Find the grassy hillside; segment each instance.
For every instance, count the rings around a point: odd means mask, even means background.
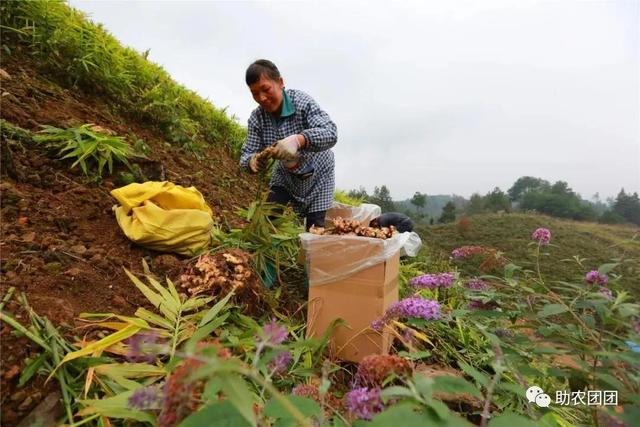
[[[26,60],[37,65],[38,72],[52,77],[64,87],[79,89],[88,94],[95,95],[117,112],[126,115],[130,120],[153,126],[164,135],[165,141],[199,154],[203,143],[223,145],[236,155],[244,141],[245,129],[221,109],[174,81],[162,67],[147,60],[147,53],[139,53],[130,48],[126,48],[101,25],[89,21],[85,14],[72,8],[60,1],[41,1],[29,2],[9,1],[0,5],[2,37],[3,67],[10,61],[22,62]]]
[[[509,260],[513,260],[523,267],[532,268],[535,262],[533,246],[530,246],[532,232],[539,227],[548,228],[552,234],[551,244],[543,251],[549,254],[542,257],[541,270],[543,274],[555,280],[575,281],[587,272],[615,259],[624,259],[623,264],[614,269],[612,273],[622,275],[618,283],[636,296],[640,295],[640,228],[629,226],[617,226],[562,220],[540,215],[522,214],[484,214],[470,217],[470,224],[466,230],[457,223],[419,227],[418,231],[431,249],[449,254],[452,249],[465,245],[475,245],[491,247],[503,252]],[[582,267],[577,263],[573,256],[580,256]]]

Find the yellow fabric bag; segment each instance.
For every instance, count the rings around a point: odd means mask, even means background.
[[[186,188],[166,181],[160,182],[149,181],[144,183],[133,183],[123,187],[112,190],[111,195],[119,202],[120,206],[114,206],[117,222],[127,237],[134,242],[151,249],[167,252],[173,252],[185,255],[192,255],[194,251],[205,247],[210,244],[213,225],[212,211],[205,201],[201,193],[194,187]]]

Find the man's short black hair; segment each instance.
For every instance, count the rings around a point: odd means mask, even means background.
[[[265,74],[270,80],[278,81],[281,77],[280,73],[276,65],[272,62],[266,59],[260,59],[255,61],[247,68],[246,73],[245,79],[247,85],[251,85],[255,83],[260,80],[261,75]]]

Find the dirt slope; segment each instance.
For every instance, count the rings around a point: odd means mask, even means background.
[[[131,313],[144,301],[125,275],[123,267],[140,272],[143,256],[154,271],[176,277],[185,261],[178,257],[156,253],[131,244],[119,228],[111,209],[115,201],[108,192],[119,185],[108,177],[98,184],[91,183],[78,171],[69,171],[70,164],[51,159],[44,150],[29,144],[3,138],[3,151],[10,147],[11,155],[3,164],[0,184],[2,209],[0,256],[2,278],[0,288],[2,295],[12,286],[16,288],[16,293],[25,292],[33,308],[57,324],[73,325],[75,317],[82,312],[106,312]],[[2,64],[1,118],[13,125],[34,131],[42,124],[64,127],[93,123],[124,136],[133,135],[144,140],[150,147],[149,161],[140,165],[151,179],[161,179],[163,174],[174,183],[198,188],[214,211],[216,219],[222,224],[237,225],[239,220],[234,213],[237,208],[248,204],[255,195],[256,181],[241,170],[223,147],[206,148],[202,161],[165,143],[161,134],[143,123],[133,123],[113,112],[99,100],[70,89],[62,88],[46,77],[40,75],[24,60],[12,59]],[[2,398],[2,424],[12,425],[31,410],[43,395],[34,385],[22,392],[16,390],[15,385],[26,356],[32,351],[26,340],[10,336],[10,328],[5,325],[1,332],[2,346],[0,377],[3,385]],[[7,308],[10,313],[19,312],[15,297]]]

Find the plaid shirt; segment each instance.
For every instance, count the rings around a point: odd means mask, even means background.
[[[300,163],[294,170],[287,170],[280,161],[276,161],[272,174],[270,186],[282,186],[288,190],[293,199],[293,206],[296,212],[305,214],[328,210],[332,205],[335,185],[334,162],[334,155],[331,149],[337,142],[337,128],[331,119],[310,96],[299,90],[285,89],[295,108],[294,114],[280,119],[276,124],[271,116],[261,107],[255,109],[249,118],[247,138],[241,152],[240,165],[248,170],[251,156],[270,146],[277,141],[291,135],[300,134],[305,136],[307,143],[303,149],[299,150]],[[304,179],[300,178],[294,174],[307,171],[312,167],[314,171],[310,178]]]

